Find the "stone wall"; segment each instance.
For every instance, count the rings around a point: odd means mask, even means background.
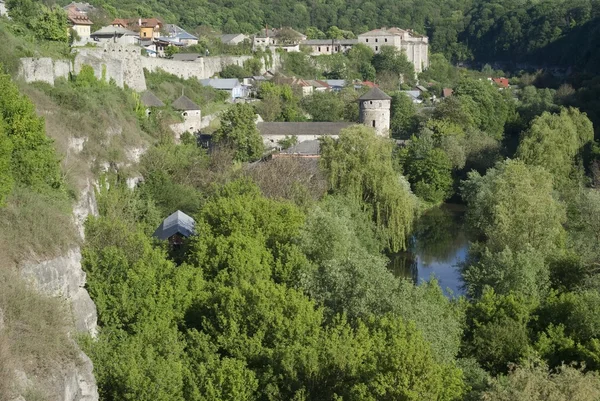
[[[195,61],[190,62],[148,57],[141,56],[141,48],[137,46],[108,43],[94,48],[80,48],[73,63],[66,60],[53,60],[49,58],[22,58],[20,61],[19,76],[27,82],[34,82],[39,81],[54,84],[55,79],[60,77],[67,78],[70,72],[79,73],[84,65],[88,65],[93,68],[95,75],[98,79],[114,80],[119,87],[127,86],[136,91],[140,92],[146,90],[146,84],[143,70],[155,71],[161,70],[185,79],[193,78],[202,79],[213,77],[221,71],[227,65],[234,64],[241,65],[252,56],[230,56],[202,57]],[[277,70],[281,67],[281,61],[279,55],[275,53],[272,57],[272,65],[266,67],[263,59],[262,73],[269,69]]]

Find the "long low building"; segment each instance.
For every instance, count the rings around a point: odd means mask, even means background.
[[[358,43],[358,39],[312,39],[301,42],[301,46],[310,48],[312,56],[325,55],[329,55],[339,53],[344,53],[348,51],[355,45]]]
[[[277,149],[281,147],[280,142],[284,140],[296,137],[298,143],[316,140],[324,136],[328,136],[337,139],[341,130],[358,124],[347,122],[258,122],[257,127],[262,136],[265,147]]]

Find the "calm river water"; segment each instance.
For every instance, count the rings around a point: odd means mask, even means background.
[[[410,242],[408,251],[392,255],[390,269],[398,276],[412,278],[417,284],[423,281],[428,281],[432,277],[436,277],[441,287],[447,295],[457,296],[464,294],[461,289],[462,281],[457,265],[466,259],[469,246],[469,237],[466,231],[464,220],[466,210],[464,206],[452,204],[445,204],[437,208],[433,209],[424,214],[416,223],[414,232]]]

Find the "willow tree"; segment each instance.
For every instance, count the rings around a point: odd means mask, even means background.
[[[580,162],[580,156],[584,146],[594,140],[594,132],[592,124],[585,114],[574,108],[561,109],[560,114],[553,114],[546,112],[533,120],[530,127],[524,134],[521,142],[517,151],[517,156],[528,164],[542,166],[553,174],[558,185],[564,184],[577,170],[577,166]]]
[[[371,129],[361,126],[347,128],[342,131],[338,141],[326,137],[322,142],[321,155],[322,166],[328,172],[330,189],[334,192],[344,194],[363,203],[364,207],[370,208],[380,236],[386,243],[386,247],[393,252],[401,250],[406,248],[406,240],[411,230],[416,208],[416,200],[403,176],[394,170],[392,160],[392,153],[393,145],[391,141],[376,136]]]

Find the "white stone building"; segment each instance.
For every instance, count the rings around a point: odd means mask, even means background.
[[[187,97],[183,95],[174,101],[172,105],[173,109],[180,111],[183,118],[183,123],[175,124],[171,125],[171,128],[175,134],[176,141],[179,141],[181,135],[186,131],[193,134],[200,130],[202,127],[202,120],[200,107]]]
[[[310,53],[312,56],[325,55],[329,55],[339,53],[345,53],[358,43],[358,39],[313,39],[309,40],[304,40],[301,44],[302,47],[310,47]]]
[[[400,50],[405,52],[409,61],[413,63],[416,73],[421,72],[429,67],[428,40],[427,36],[417,34],[411,30],[405,30],[398,28],[381,28],[358,35],[358,39],[359,43],[365,44],[373,49],[375,53],[381,52],[381,46],[392,46]]]
[[[286,52],[300,52],[300,43],[307,39],[306,35],[305,35],[290,28],[274,29],[265,28],[253,37],[253,51],[279,48]],[[280,34],[286,33],[295,38],[291,39],[289,38],[285,41],[280,40]]]

